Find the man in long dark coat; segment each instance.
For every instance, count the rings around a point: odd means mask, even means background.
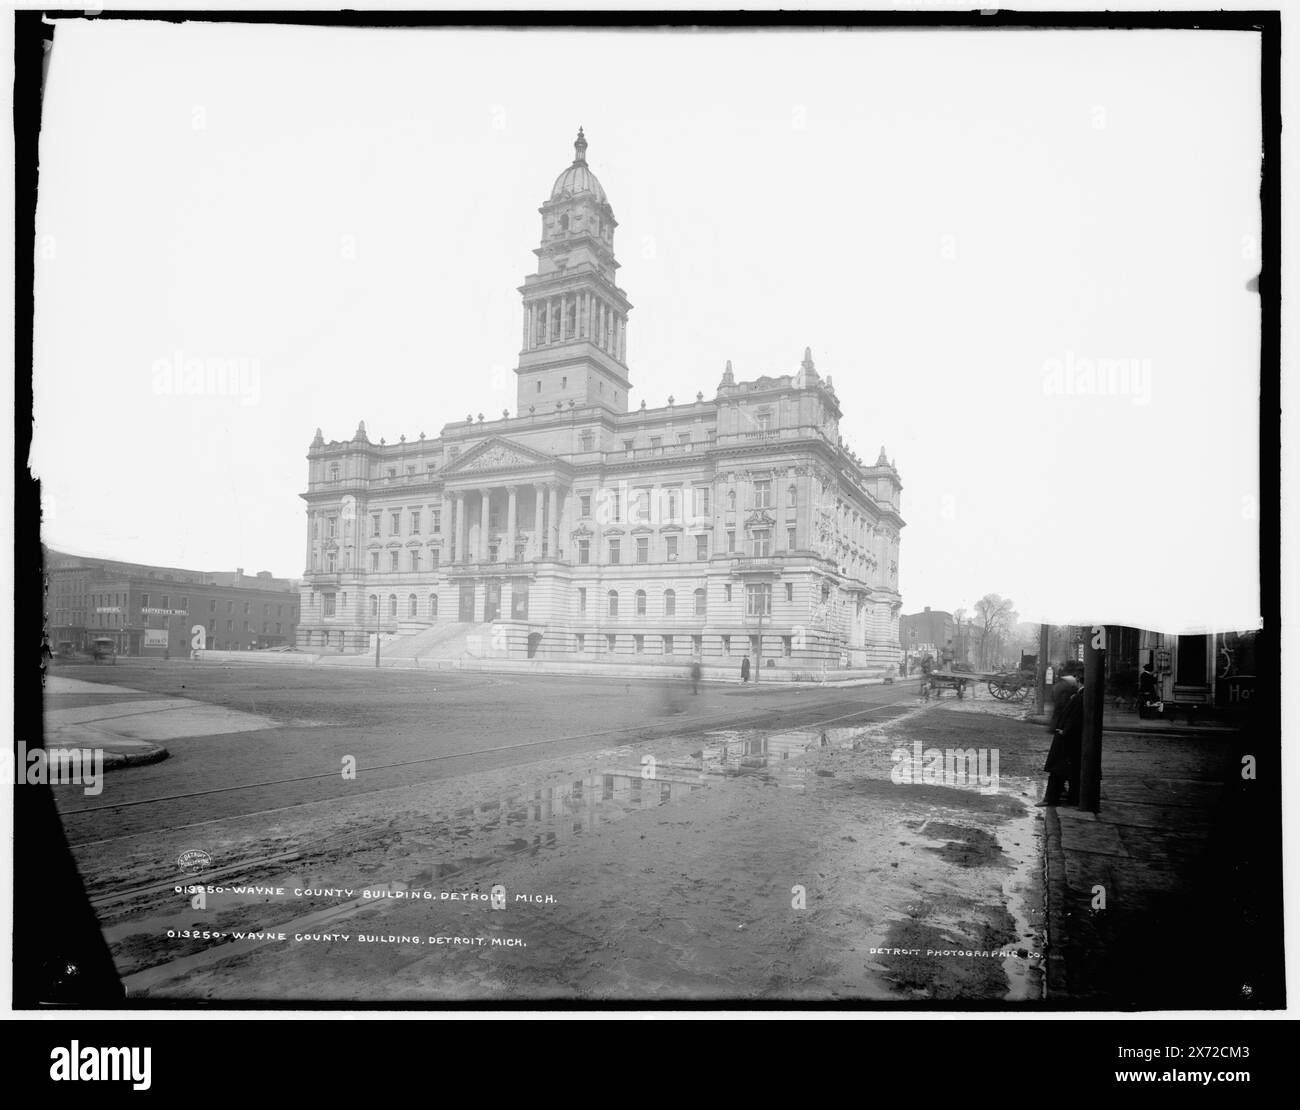
[[[1064,675],[1059,685],[1065,687],[1055,699],[1051,726],[1053,737],[1044,769],[1049,775],[1044,797],[1037,806],[1077,805],[1079,797],[1079,778],[1081,765],[1083,694],[1083,686],[1074,675]]]

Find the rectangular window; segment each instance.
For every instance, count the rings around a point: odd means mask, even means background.
[[[724,584],[724,599],[727,603],[732,601],[732,586],[729,584]]]
[[[379,537],[381,534],[381,513],[374,513],[371,517],[372,529],[371,533],[373,537]]]
[[[636,537],[636,562],[640,563],[644,563],[648,562],[649,550],[649,538],[645,536]]]
[[[734,529],[727,529],[727,551],[729,554],[735,552],[735,542],[736,534]]]
[[[585,518],[590,518],[591,514],[591,494],[585,493],[579,496],[580,517]]]
[[[785,591],[785,601],[793,601],[793,583],[789,582],[784,583]]]
[[[636,634],[634,637],[634,650],[636,654],[644,654],[644,636],[640,634]]]
[[[786,658],[792,656],[792,636],[782,636],[783,654]]]
[[[411,511],[411,534],[416,535],[420,534],[421,526],[421,513],[418,511]]]
[[[233,631],[233,620],[228,619],[226,622],[226,630],[229,632]]]
[[[210,600],[210,605],[209,609],[210,613],[215,613],[217,604],[216,599]]]
[[[618,564],[620,561],[620,541],[612,538],[609,542],[609,557],[608,562],[611,564]]]
[[[797,550],[797,532],[796,527],[792,526],[787,528],[787,550],[792,551]]]
[[[391,525],[390,534],[395,535],[395,536],[400,534],[400,511],[395,511],[391,513]]]
[[[697,487],[693,490],[694,498],[694,515],[698,518],[708,516],[710,511],[709,498],[709,491],[708,487]]]
[[[756,529],[752,534],[753,555],[756,557],[766,557],[770,555],[770,540],[771,534],[769,529]]]
[[[395,573],[399,571],[399,552],[395,551],[390,552],[390,571]]]
[[[623,441],[624,448],[626,457],[631,458],[634,454],[634,440],[628,439]]]
[[[702,654],[702,635],[694,635],[692,638],[692,651],[696,656]]]
[[[440,549],[434,548],[431,552],[431,568],[435,569],[439,566],[440,560]]]
[[[650,439],[650,443],[652,454],[657,455],[662,454],[662,437],[656,436],[652,436]]]
[[[608,653],[614,653],[616,650],[617,634],[607,634],[606,636],[607,646]]]
[[[576,633],[576,651],[582,654],[585,650],[585,636],[581,633]]]
[[[634,499],[630,507],[629,522],[633,524],[647,524],[651,522],[650,503],[650,490],[639,490],[634,493]]]
[[[578,607],[579,615],[585,616],[587,612],[587,592],[586,588],[578,588]]]
[[[617,523],[621,522],[621,513],[622,509],[621,500],[621,494],[617,489],[611,492],[611,522]]]
[[[378,572],[380,568],[380,554],[377,550],[370,553],[370,569],[373,571]]]
[[[592,432],[588,431],[584,431],[581,435],[581,449],[585,452],[589,452],[593,450],[594,444],[594,436]]]
[[[336,599],[334,593],[324,593],[322,596],[322,612],[324,617],[333,617],[335,614],[335,603]]]
[[[584,539],[578,540],[578,560],[579,564],[585,565],[590,563],[590,540]]]
[[[747,615],[752,617],[765,616],[771,616],[771,589],[769,583],[751,583],[746,586]]]
[[[420,550],[412,550],[410,554],[410,568],[412,572],[418,572],[420,569]]]
[[[673,636],[669,635],[663,635],[663,655],[673,655]]]
[[[771,508],[771,479],[759,479],[754,481],[754,508]]]
[[[727,635],[723,635],[721,638],[722,653],[725,657],[730,655],[731,637]]]
[[[674,535],[665,536],[666,557],[668,561],[676,561],[678,557],[678,537]]]
[[[708,539],[707,535],[700,535],[696,537],[696,559],[702,561],[708,559]]]
[[[440,534],[441,528],[441,510],[435,509],[431,511],[431,530],[433,534]]]
[[[149,607],[149,593],[141,593],[141,609]]]
[[[276,622],[275,627],[275,631],[277,635],[282,634],[282,622]]]

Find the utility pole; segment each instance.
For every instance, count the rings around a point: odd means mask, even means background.
[[[1102,742],[1102,720],[1104,704],[1104,674],[1106,634],[1104,627],[1094,625],[1085,643],[1084,662],[1085,667],[1080,776],[1079,810],[1099,813],[1100,799]]]
[[[1045,698],[1046,676],[1048,663],[1050,632],[1050,626],[1046,624],[1040,624],[1038,660],[1036,680],[1036,713],[1039,717],[1045,712]]]

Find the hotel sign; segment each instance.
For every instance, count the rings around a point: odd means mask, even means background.
[[[170,616],[174,615],[181,616],[188,616],[188,610],[148,607],[142,607],[141,612],[145,614]]]

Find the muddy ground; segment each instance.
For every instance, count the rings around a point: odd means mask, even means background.
[[[1044,738],[1002,706],[948,702],[900,705],[898,718],[869,726],[772,733],[756,729],[699,731],[608,749],[223,820],[77,849],[116,960],[132,997],[261,1001],[767,1000],[810,1001],[1036,1000],[1041,996],[1041,813],[1035,809]],[[924,748],[996,749],[999,777],[994,790],[973,782],[899,783],[897,750],[910,756],[917,742]],[[272,892],[209,892],[201,909],[171,886],[196,880],[215,886],[258,885]],[[187,847],[208,852],[212,866],[195,877],[177,877],[173,860]],[[167,936],[183,931],[284,933],[283,941]],[[492,888],[504,888],[504,909],[491,907]],[[121,892],[150,884],[161,888],[124,897]]]

